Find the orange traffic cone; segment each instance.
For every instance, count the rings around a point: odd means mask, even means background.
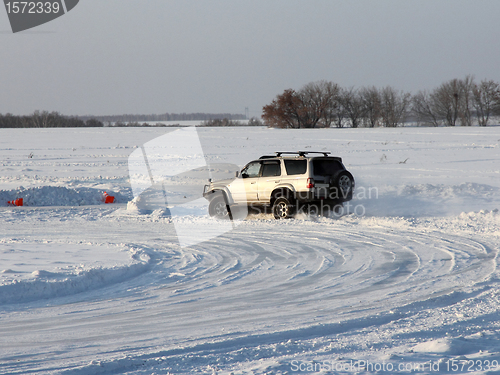
[[[104,194],[103,199],[105,204],[114,203],[114,196],[109,196],[107,192],[104,192]]]
[[[10,205],[17,206],[23,206],[23,198],[19,198],[11,201],[6,202]]]

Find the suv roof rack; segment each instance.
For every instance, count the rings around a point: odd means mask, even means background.
[[[293,154],[301,156],[305,156],[305,155],[313,153],[318,154],[323,154],[325,157],[332,153],[328,152],[324,152],[310,151],[304,151],[288,152],[284,151],[286,152],[276,152],[276,157],[280,157],[283,154]]]

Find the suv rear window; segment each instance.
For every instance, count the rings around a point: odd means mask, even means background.
[[[303,159],[299,160],[284,160],[285,168],[288,176],[289,175],[295,175],[302,174],[306,173],[307,167],[307,160]]]
[[[313,160],[313,167],[314,175],[319,176],[333,175],[334,174],[338,171],[344,169],[339,161],[335,160],[323,159],[317,159]]]
[[[262,177],[279,176],[281,175],[281,170],[279,162],[272,162],[268,163],[264,162],[262,169]]]

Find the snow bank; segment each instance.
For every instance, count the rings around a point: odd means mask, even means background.
[[[95,289],[129,279],[148,270],[150,263],[150,257],[144,252],[115,247],[91,245],[44,243],[36,244],[2,240],[0,244],[0,304],[19,303],[69,295]]]
[[[438,353],[452,355],[461,355],[473,353],[480,351],[472,342],[463,338],[439,338],[441,339],[433,340],[429,341],[418,344],[412,348],[412,351],[418,353]]]
[[[0,206],[8,206],[7,202],[20,198],[24,199],[24,206],[76,206],[104,204],[103,195],[104,197],[104,190],[83,187],[77,188],[69,188],[57,186],[47,186],[27,188],[22,187],[12,190],[0,190]],[[121,194],[108,191],[108,194],[115,197],[115,203],[124,203],[128,201],[128,198]]]
[[[361,205],[364,209],[357,208],[356,214],[361,212],[369,216],[398,216],[409,217],[458,215],[463,212],[486,210],[492,210],[500,208],[500,188],[484,184],[470,183],[463,183],[456,185],[432,184],[402,185],[386,186],[378,188],[359,188],[356,193],[356,199],[351,202],[352,206]]]

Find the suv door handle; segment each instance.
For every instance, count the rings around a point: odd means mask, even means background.
[[[257,182],[253,181],[255,182],[251,182],[251,184],[255,184]]]

